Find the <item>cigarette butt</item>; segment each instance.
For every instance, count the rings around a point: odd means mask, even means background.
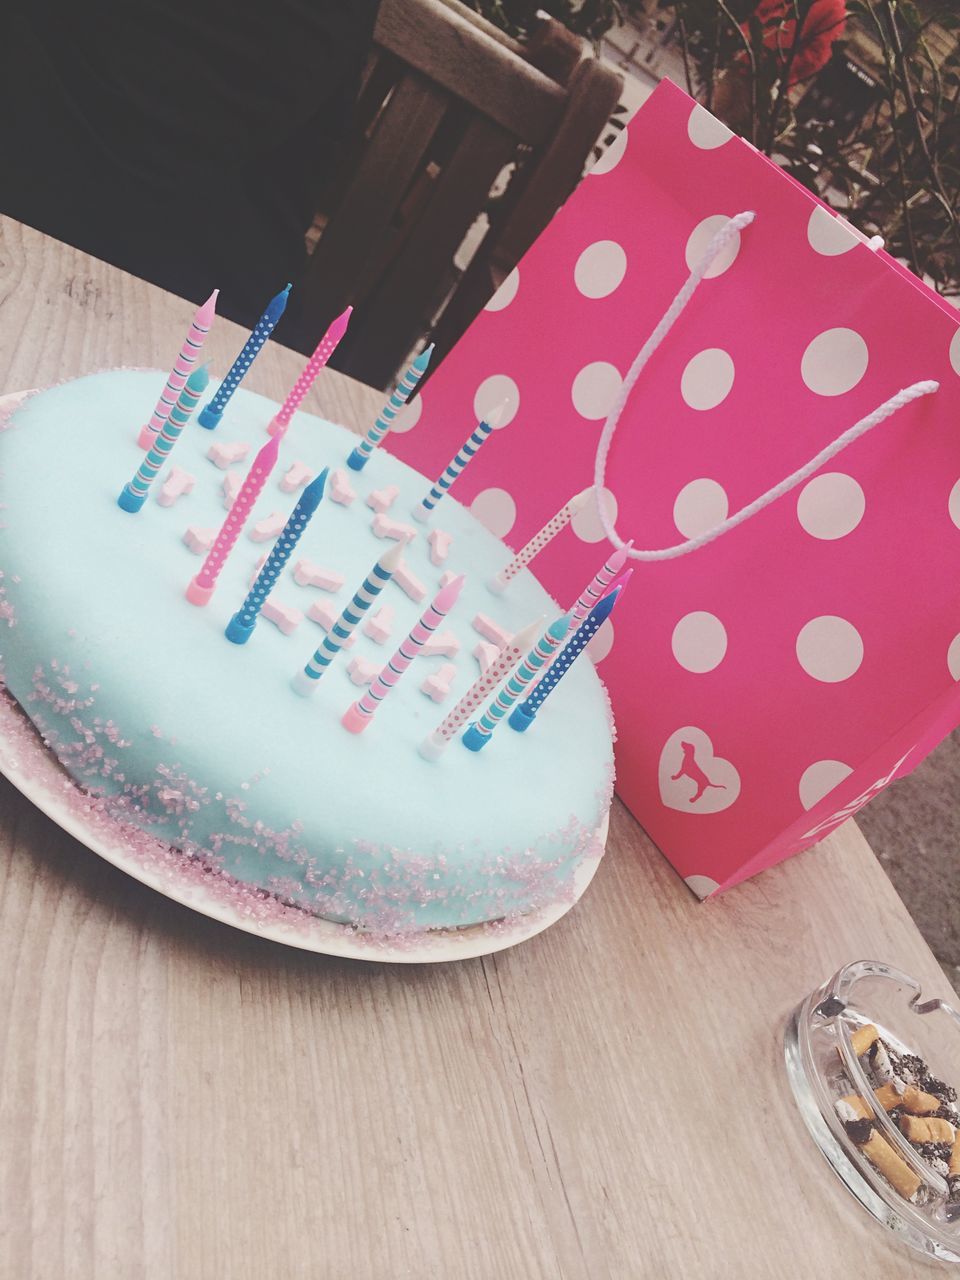
[[[869,1119],[873,1114],[864,1099],[857,1095],[848,1095],[839,1100],[844,1103],[862,1119]]]
[[[911,1143],[917,1144],[934,1143],[954,1143],[956,1132],[953,1126],[943,1118],[925,1118],[908,1115],[901,1115],[900,1120],[900,1129]]]
[[[960,1134],[954,1141],[951,1153],[949,1164],[949,1176],[960,1176]]]
[[[904,1105],[904,1098],[896,1089],[892,1082],[889,1082],[874,1090],[874,1095],[876,1099],[886,1111],[890,1111],[899,1106]]]
[[[868,1024],[859,1028],[851,1037],[851,1046],[855,1055],[860,1058],[880,1036],[875,1025]]]
[[[925,1115],[935,1113],[940,1108],[940,1101],[937,1097],[914,1086],[907,1086],[901,1100],[904,1110],[915,1115]]]
[[[875,1130],[871,1130],[871,1136],[868,1142],[862,1146],[861,1150],[873,1166],[881,1173],[900,1195],[910,1201],[922,1184],[906,1163]]]

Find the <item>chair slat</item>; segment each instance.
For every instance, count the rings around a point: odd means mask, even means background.
[[[414,5],[402,0],[382,0],[375,30],[376,42],[511,132],[521,141],[534,145],[542,143],[553,133],[567,96],[563,88],[441,0],[418,0]]]

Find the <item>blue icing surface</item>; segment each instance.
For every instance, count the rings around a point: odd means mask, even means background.
[[[612,777],[611,727],[605,693],[589,659],[576,662],[527,735],[501,725],[483,753],[468,752],[457,739],[436,764],[422,759],[416,748],[478,676],[473,617],[482,611],[511,633],[540,616],[551,623],[559,608],[527,570],[499,597],[484,584],[509,559],[510,551],[449,496],[405,552],[407,564],[428,590],[420,605],[390,582],[371,611],[388,603],[396,613],[392,636],[381,646],[361,632],[325,673],[313,698],[301,699],[288,686],[325,634],[306,616],[290,637],[262,617],[246,646],[226,642],[224,628],[246,594],[255,564],[273,544],[250,539],[252,525],[275,511],[288,515],[299,496],[278,489],[291,462],[342,469],[357,438],[346,429],[297,412],[270,477],[205,609],[188,604],[183,592],[202,562],[181,540],[188,526],[218,529],[224,518],[222,472],[205,455],[214,442],[248,441],[251,453],[234,468],[245,474],[277,405],[241,389],[214,433],[189,424],[170,461],[196,477],[194,491],[165,508],[156,501],[168,464],[139,515],[125,514],[115,500],[143,456],[135,441],[165,381],[160,373],[126,370],[90,375],[31,397],[0,436],[3,514],[0,566],[16,625],[0,632],[5,681],[75,778],[109,798],[116,815],[222,867],[240,882],[258,885],[326,916],[384,930],[469,924],[536,908],[567,893],[578,861],[598,851],[594,834],[605,816]],[[429,486],[424,478],[380,448],[362,473],[345,472],[358,497],[346,508],[325,496],[270,598],[305,613],[314,600],[344,605],[389,543],[374,536],[365,496],[392,483],[401,490],[388,516],[405,524]],[[364,691],[349,680],[347,663],[356,655],[382,666],[431,599],[445,569],[468,575],[459,603],[443,624],[461,640],[457,658],[419,657],[360,736],[343,730],[339,717]],[[301,557],[345,576],[337,594],[295,584],[292,568]],[[439,707],[419,690],[424,678],[452,660],[457,670],[450,696]],[[431,526],[453,536],[449,559],[438,569],[428,558]]]

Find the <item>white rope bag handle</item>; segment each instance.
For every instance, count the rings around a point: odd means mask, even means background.
[[[665,338],[701,283],[714,260],[735,237],[755,220],[755,212],[744,211],[729,219],[712,238],[704,254],[634,359],[602,429],[595,458],[594,479],[594,498],[600,523],[609,541],[619,550],[626,546],[608,513],[602,500],[608,456],[613,437],[631,392],[646,364]],[[902,389],[844,432],[801,468],[753,501],[702,534],[670,547],[654,550],[628,549],[629,557],[642,561],[660,561],[686,555],[715,540],[752,517],[814,474],[820,467],[860,437],[913,401],[939,391],[939,382],[925,379]]]

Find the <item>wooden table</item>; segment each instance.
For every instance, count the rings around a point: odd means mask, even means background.
[[[218,925],[140,886],[70,839],[4,782],[0,785],[0,1276],[14,1278],[394,1280],[398,1277],[560,1278],[890,1278],[931,1272],[892,1244],[842,1188],[809,1140],[790,1099],[782,1065],[781,1033],[788,1010],[841,964],[855,958],[887,959],[923,979],[929,995],[951,995],[944,976],[853,822],[819,847],[707,904],[698,904],[622,806],[615,804],[607,856],[582,904],[546,934],[494,958],[433,967],[377,966],[298,953]],[[193,308],[171,296],[13,223],[0,221],[0,390],[21,389],[117,364],[168,365]],[[369,422],[379,398],[342,376],[324,374],[307,407],[356,425]],[[303,358],[270,345],[247,380],[256,389],[281,398]],[[220,320],[208,340],[214,368],[224,370],[242,341],[240,330]]]

